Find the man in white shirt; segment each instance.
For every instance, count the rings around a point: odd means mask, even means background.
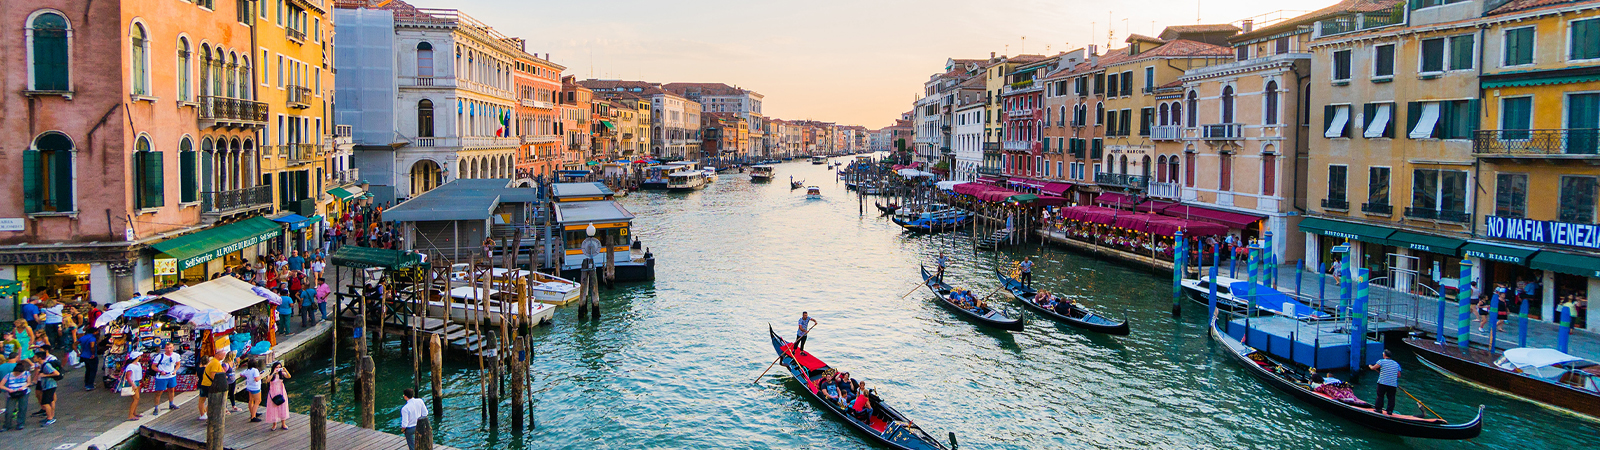
[[[408,388],[403,390],[403,395],[405,402],[401,409],[401,425],[409,450],[415,450],[416,446],[415,440],[416,434],[416,426],[419,419],[427,415],[428,411],[423,401],[416,397],[414,390]]]
[[[169,403],[169,409],[176,410],[175,399],[177,385],[176,380],[178,367],[182,357],[174,352],[174,344],[168,343],[163,346],[163,351],[151,357],[152,368],[155,372],[154,379],[154,388],[156,404],[155,412],[159,416],[159,406],[162,395],[166,393]]]

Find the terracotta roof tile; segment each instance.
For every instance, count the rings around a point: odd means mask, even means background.
[[[1137,41],[1161,43],[1166,43],[1168,40],[1143,35],[1135,33],[1133,34],[1129,34],[1124,41],[1129,43]]]
[[[1597,1],[1595,0],[1513,0],[1486,13],[1486,15],[1495,15],[1516,12],[1543,7],[1561,5],[1583,3]]]
[[[1232,48],[1200,42],[1180,39],[1172,41],[1154,49],[1141,53],[1135,57],[1163,56],[1168,57],[1221,56],[1232,56],[1233,52]]]
[[[1206,33],[1229,32],[1237,32],[1241,29],[1230,24],[1199,24],[1195,25],[1187,25],[1167,26],[1159,36],[1163,39],[1169,40],[1177,38],[1177,35],[1181,33]]]

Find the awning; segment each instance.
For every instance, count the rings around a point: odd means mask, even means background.
[[[1386,135],[1391,117],[1392,104],[1375,104],[1374,116],[1365,127],[1363,133],[1363,137],[1368,138],[1378,138]]]
[[[1098,195],[1095,200],[1096,203],[1107,204],[1116,207],[1131,207],[1137,203],[1137,197],[1125,194],[1112,192],[1105,192]]]
[[[992,202],[1005,201],[1020,194],[1017,192],[996,186],[976,183],[965,183],[952,186],[952,191],[958,194],[968,195],[982,201],[990,201]]]
[[[291,224],[301,222],[309,219],[307,217],[292,213],[289,214],[282,217],[271,219],[275,222],[287,224]]]
[[[1157,200],[1147,200],[1134,207],[1135,211],[1147,213],[1157,213],[1171,206],[1177,205],[1177,203]]]
[[[1299,227],[1301,231],[1342,238],[1358,240],[1364,242],[1384,243],[1390,235],[1394,233],[1393,229],[1386,228],[1363,224],[1339,221],[1313,217],[1308,217],[1300,222]]]
[[[5,279],[0,279],[0,295],[16,295],[20,293],[22,289],[21,281]]]
[[[1343,137],[1349,117],[1350,109],[1349,105],[1334,108],[1334,114],[1326,128],[1325,133],[1325,137],[1330,138],[1334,138]]]
[[[1552,251],[1542,251],[1532,257],[1529,265],[1533,268],[1546,270],[1592,278],[1600,278],[1600,257]]]
[[[341,247],[331,255],[332,263],[337,266],[356,268],[361,269],[377,267],[391,270],[408,268],[418,265],[421,261],[420,254],[410,253],[403,251],[346,245]]]
[[[1062,197],[1050,195],[1043,195],[1038,197],[1037,205],[1057,207],[1067,205],[1067,199]]]
[[[1407,132],[1410,139],[1424,139],[1432,136],[1440,114],[1440,103],[1436,102],[1422,103],[1421,113],[1414,127]]]
[[[1026,203],[1035,201],[1039,199],[1039,196],[1032,194],[1018,194],[1007,198],[1006,200],[1010,202],[1022,203]]]
[[[1462,248],[1463,253],[1467,256],[1520,265],[1526,265],[1534,254],[1539,252],[1539,249],[1491,243],[1486,241],[1468,241]]]
[[[945,181],[940,181],[934,184],[940,189],[943,190],[953,190],[954,186],[967,183],[963,181],[947,180]]]
[[[1227,211],[1183,204],[1172,205],[1160,210],[1160,214],[1187,219],[1200,219],[1223,224],[1233,228],[1245,229],[1254,223],[1265,219],[1264,215],[1251,214]]]
[[[365,196],[371,194],[365,194],[364,190],[359,187],[352,186],[348,188],[338,187],[326,191],[327,193],[336,197],[342,200],[348,200]]]
[[[1594,81],[1600,81],[1600,75],[1590,74],[1592,75],[1582,75],[1536,78],[1528,78],[1488,81],[1484,81],[1480,84],[1482,89],[1494,89],[1506,87],[1525,87],[1593,82]]]
[[[1065,183],[1049,182],[1038,188],[1044,193],[1059,196],[1064,196],[1066,191],[1070,190],[1074,185],[1070,183]]]
[[[1029,187],[1034,188],[1040,188],[1044,186],[1045,182],[1036,180],[1024,179],[1014,179],[1009,181],[1010,184],[1016,185],[1020,185]]]
[[[1064,207],[1060,212],[1060,218],[1071,220],[1082,220],[1085,215],[1091,213],[1097,213],[1116,214],[1118,210],[1096,206],[1081,205],[1081,206]]]
[[[612,130],[616,130],[617,127],[611,122],[602,120],[601,123],[607,128]]]
[[[976,182],[980,183],[991,184],[1000,184],[1005,182],[1005,178],[999,177],[981,176],[977,178]]]
[[[177,303],[187,305],[201,311],[212,309],[231,313],[268,300],[252,292],[252,285],[236,278],[226,276],[180,289],[160,296]]]
[[[208,229],[153,244],[150,246],[168,257],[156,259],[176,259],[178,271],[203,264],[209,261],[254,245],[281,234],[282,228],[279,223],[260,217],[255,217],[238,222],[212,227]]]
[[[1466,244],[1465,240],[1436,236],[1405,231],[1397,231],[1387,239],[1391,244],[1402,247],[1429,252],[1454,256],[1459,255],[1459,248]]]

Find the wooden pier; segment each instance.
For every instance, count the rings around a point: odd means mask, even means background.
[[[222,448],[238,450],[257,449],[298,449],[311,447],[311,420],[309,416],[292,413],[287,421],[288,430],[268,431],[270,424],[263,422],[251,424],[248,412],[226,414],[225,437]],[[140,427],[139,434],[145,438],[173,447],[198,450],[206,448],[207,421],[196,420],[197,413],[192,406],[164,413],[158,418]],[[337,422],[328,421],[326,435],[326,448],[345,450],[391,450],[408,448],[404,437]],[[434,449],[455,450],[451,447],[435,444]],[[310,399],[293,398],[290,402],[309,402]]]

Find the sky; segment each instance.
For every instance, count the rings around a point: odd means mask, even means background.
[[[525,0],[406,0],[421,8],[455,8],[509,35],[527,39],[528,52],[549,56],[579,78],[619,79],[661,82],[722,82],[764,94],[763,112],[769,117],[828,121],[877,129],[892,124],[899,114],[909,110],[930,75],[941,72],[947,58],[985,58],[990,54],[1052,54],[1092,44],[1106,48],[1108,23],[1114,25],[1113,48],[1120,47],[1128,32],[1154,36],[1163,26],[1202,23],[1230,23],[1257,16],[1286,17],[1332,5],[1336,0],[1122,0],[1115,2],[1088,0],[1014,0],[999,2],[976,0],[848,0],[770,1],[688,0],[592,0],[573,2],[532,2]]]

